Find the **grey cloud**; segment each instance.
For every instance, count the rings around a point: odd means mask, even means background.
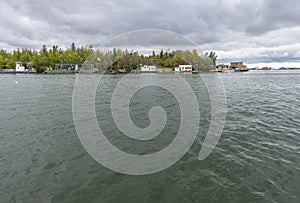
[[[268,32],[268,31],[278,29],[292,27],[299,25],[299,21],[300,15],[299,10],[300,2],[297,0],[291,0],[287,1],[283,0],[268,0],[263,2],[260,7],[255,13],[252,19],[252,23],[250,23],[246,30],[248,32],[252,34],[256,34]]]
[[[298,0],[285,1],[281,0],[220,0],[212,1],[208,0],[172,1],[163,0],[155,1],[122,0],[104,1],[93,0],[87,1],[71,1],[67,0],[53,1],[32,0],[10,1],[0,1],[0,42],[1,48],[14,48],[18,47],[39,48],[44,44],[48,45],[57,44],[63,46],[68,46],[74,41],[77,45],[100,44],[120,34],[141,29],[158,29],[169,30],[184,35],[200,45],[205,50],[214,50],[221,55],[227,55],[223,58],[230,60],[244,57],[250,60],[264,60],[263,54],[270,54],[270,60],[299,60],[299,50],[294,46],[299,40],[300,15],[298,11],[300,4]],[[180,44],[180,40],[176,42],[169,40],[161,39],[150,37],[144,37],[143,42],[147,45],[156,43],[164,46],[172,44]],[[288,52],[290,57],[281,57],[280,53]],[[252,54],[247,53],[247,48],[251,48]],[[276,48],[276,53],[269,49]],[[242,53],[248,56],[241,56]]]

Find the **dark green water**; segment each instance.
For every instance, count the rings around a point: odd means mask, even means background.
[[[185,76],[187,81],[191,84],[199,99],[201,116],[199,133],[195,142],[187,154],[179,161],[168,169],[151,175],[139,176],[122,175],[107,169],[90,157],[81,144],[76,133],[72,117],[72,92],[76,75],[59,75],[55,76],[33,75],[0,75],[0,202],[300,202],[300,71],[256,71],[247,73],[222,74],[223,80],[226,89],[227,105],[227,117],[225,127],[218,145],[207,159],[200,162],[197,158],[207,131],[211,112],[207,92],[198,76]],[[130,153],[143,154],[163,149],[172,140],[178,129],[179,118],[178,117],[179,107],[171,94],[159,88],[144,89],[136,94],[131,103],[132,119],[138,127],[150,125],[146,114],[154,103],[158,103],[165,108],[168,115],[168,122],[162,134],[153,140],[144,143],[140,142],[130,143],[116,128],[110,114],[110,97],[115,84],[121,76],[107,75],[99,85],[96,103],[96,109],[98,120],[109,140],[121,149]],[[215,77],[215,74],[204,74],[203,77]],[[153,80],[159,80],[159,75],[153,75]]]

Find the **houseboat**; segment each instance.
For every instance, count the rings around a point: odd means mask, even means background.
[[[57,63],[55,64],[55,68],[47,68],[47,70],[45,70],[45,74],[71,74],[78,73],[79,65],[82,63],[67,63],[63,62],[61,63]]]
[[[145,66],[141,66],[141,73],[156,73],[157,71],[157,67],[156,66],[144,65]]]
[[[0,74],[36,74],[36,71],[33,69],[27,69],[19,62],[14,63],[16,64],[15,69],[2,69],[0,70]]]
[[[120,69],[119,68],[118,73],[122,74],[126,74],[131,72],[131,69]]]
[[[192,72],[192,65],[179,65],[179,67],[175,67],[175,72],[180,72],[178,73],[183,72]]]
[[[45,74],[67,74],[84,73],[98,73],[98,68],[97,70],[94,66],[94,64],[86,62],[82,63],[78,62],[71,63],[67,63],[61,62],[63,63],[57,63],[55,64],[55,68],[47,68],[47,71],[46,69]]]
[[[249,71],[249,70],[246,65],[243,64],[243,62],[231,62],[230,67],[229,65],[221,64],[216,66],[216,71],[219,72],[225,73],[236,72],[244,72]]]
[[[97,73],[100,71],[96,68],[95,68],[93,63],[84,62],[79,68],[79,73]]]
[[[230,67],[236,72],[245,72],[249,71],[249,70],[246,65],[243,64],[243,62],[231,62],[231,66]]]
[[[224,73],[228,73],[236,71],[230,67],[228,66],[230,65],[221,64],[219,65],[217,65],[216,70],[217,72]]]

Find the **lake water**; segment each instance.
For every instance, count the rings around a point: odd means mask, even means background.
[[[133,176],[116,173],[102,166],[87,153],[76,134],[72,114],[72,95],[76,75],[0,75],[0,202],[300,202],[300,71],[254,71],[246,73],[221,74],[226,91],[227,106],[226,113],[227,117],[223,133],[216,147],[209,157],[200,162],[197,158],[209,126],[211,111],[208,92],[198,76],[192,75],[184,76],[195,92],[199,101],[201,119],[197,138],[188,153],[174,165],[158,173],[141,176]],[[158,88],[144,88],[133,97],[130,108],[132,121],[138,126],[143,128],[149,125],[148,113],[153,104],[159,104],[166,110],[168,117],[166,127],[158,137],[149,141],[132,141],[122,134],[115,125],[110,110],[110,101],[113,89],[122,76],[118,75],[105,75],[101,81],[97,90],[96,105],[96,112],[100,127],[112,144],[129,153],[138,154],[150,153],[161,150],[172,141],[177,132],[180,121],[178,114],[180,110],[175,98],[166,90]],[[213,79],[218,74],[203,74],[202,78]],[[160,81],[160,74],[151,74],[153,81]],[[86,75],[92,78],[98,75]]]

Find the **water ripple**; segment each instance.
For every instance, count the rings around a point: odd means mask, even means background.
[[[83,148],[76,133],[72,118],[72,93],[75,76],[45,76],[41,75],[31,76],[0,76],[1,97],[0,104],[0,202],[162,202],[299,202],[300,168],[300,108],[299,104],[300,92],[300,71],[274,72],[253,72],[222,75],[227,94],[227,119],[223,134],[216,148],[208,158],[202,161],[196,159],[207,131],[210,118],[210,110],[206,100],[201,103],[202,113],[198,137],[191,149],[182,159],[173,166],[157,174],[135,177],[118,174],[103,167],[93,160]],[[122,146],[127,150],[135,150],[141,154],[146,147],[152,152],[164,147],[171,141],[178,129],[176,105],[169,95],[158,89],[159,96],[155,101],[160,101],[170,114],[168,128],[160,139],[144,144]],[[103,121],[112,142],[119,145],[124,144],[124,140],[119,137],[113,122],[109,121],[110,95],[120,76],[107,75],[99,88],[96,103],[98,117]],[[143,105],[143,95],[137,95],[132,103],[136,108],[131,116],[138,125],[145,126],[148,122]],[[205,95],[204,88],[197,83],[197,77],[186,76],[199,96]],[[204,74],[203,77],[214,77],[214,74]],[[18,79],[18,86],[14,83]]]

